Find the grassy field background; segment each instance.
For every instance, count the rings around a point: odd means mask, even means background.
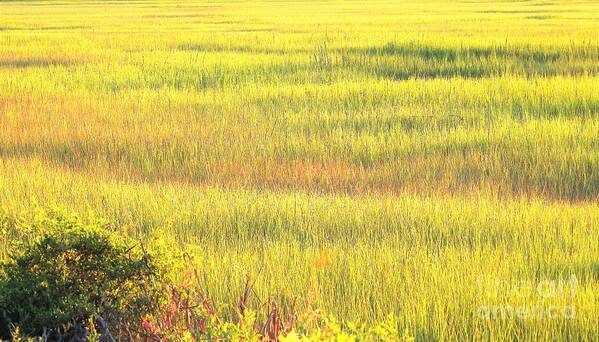
[[[201,274],[203,285],[217,303],[235,303],[247,272],[255,274],[257,301],[273,298],[288,304],[294,296],[311,297],[317,306],[344,319],[379,320],[392,312],[416,337],[435,339],[598,339],[599,304],[599,5],[590,1],[373,1],[256,2],[80,1],[0,1],[0,195],[1,215],[0,258],[5,258],[8,241],[21,238],[18,226],[35,223],[41,209],[58,206],[87,218],[94,212],[128,234],[160,239],[173,250],[188,250]],[[573,305],[577,311],[574,319],[480,319],[476,310],[488,305]],[[576,278],[575,296],[522,295],[519,283],[569,279]],[[498,282],[508,286],[489,294],[480,285]]]

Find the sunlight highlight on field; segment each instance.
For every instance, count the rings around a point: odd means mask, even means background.
[[[238,1],[14,1],[0,2],[0,259],[6,258],[8,241],[25,238],[15,227],[34,223],[40,208],[60,207],[85,217],[100,216],[124,232],[179,253],[189,252],[200,272],[204,286],[217,303],[234,303],[247,272],[255,276],[257,297],[287,304],[310,293],[318,306],[342,319],[375,322],[391,314],[419,340],[495,340],[598,339],[599,283],[599,5],[590,1]],[[523,281],[534,285],[564,281],[570,293],[522,292]],[[506,313],[514,308],[539,309],[525,318]],[[541,310],[548,307],[560,308],[554,318]]]

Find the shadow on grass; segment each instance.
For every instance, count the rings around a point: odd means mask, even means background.
[[[72,63],[68,61],[63,61],[36,59],[27,59],[23,60],[4,60],[0,61],[0,69],[5,68],[19,69],[32,68],[42,68],[54,66],[62,66],[66,67],[72,65]]]
[[[517,46],[466,47],[444,47],[425,45],[414,43],[401,44],[389,43],[385,45],[373,47],[348,49],[347,51],[354,54],[374,56],[395,55],[399,55],[409,57],[416,57],[428,61],[433,61],[438,60],[452,62],[459,60],[490,58],[512,58],[532,60],[538,62],[545,62],[556,61],[567,56],[559,51],[557,51],[525,46],[521,47]]]

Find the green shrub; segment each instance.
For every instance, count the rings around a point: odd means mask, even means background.
[[[135,334],[143,317],[158,308],[161,296],[153,282],[159,280],[162,276],[153,259],[136,245],[107,231],[99,224],[84,225],[76,219],[55,215],[45,220],[47,226],[27,243],[20,245],[11,252],[9,260],[0,266],[0,339],[10,338],[10,331],[17,325],[22,334],[28,336],[54,336],[69,340],[79,339],[89,330],[101,327],[104,334],[122,335],[125,330],[129,334]],[[90,321],[95,321],[95,327],[90,327]]]

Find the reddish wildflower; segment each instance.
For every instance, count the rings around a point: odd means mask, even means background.
[[[141,324],[143,329],[147,331],[147,332],[151,334],[156,335],[160,333],[160,329],[153,325],[151,322],[144,318]]]

